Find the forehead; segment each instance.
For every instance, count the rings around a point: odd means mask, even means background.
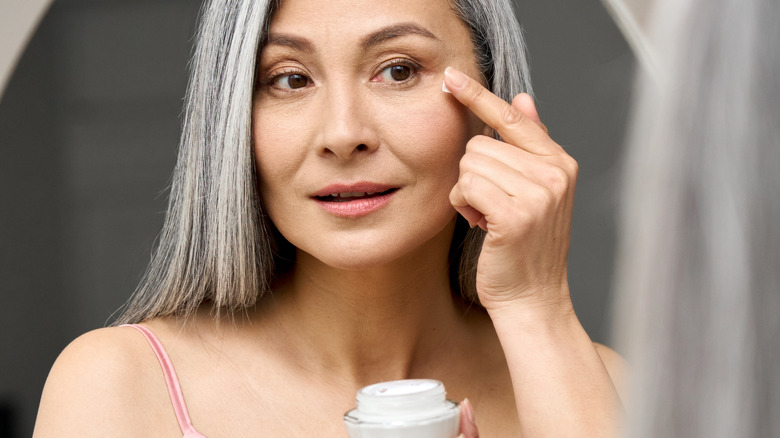
[[[312,39],[322,38],[342,40],[361,37],[377,29],[393,23],[413,23],[427,29],[440,38],[445,39],[465,32],[468,36],[468,30],[451,7],[450,0],[282,0],[271,21],[269,29],[269,33],[293,33]]]

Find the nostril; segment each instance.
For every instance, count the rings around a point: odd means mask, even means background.
[[[353,145],[344,144],[337,147],[323,147],[320,153],[325,156],[333,155],[343,159],[348,159],[353,156],[361,156],[364,154],[368,153],[373,149],[364,143],[358,144],[351,143]]]

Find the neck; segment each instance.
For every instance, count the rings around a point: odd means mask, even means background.
[[[273,299],[265,300],[262,317],[282,331],[287,352],[296,363],[311,367],[310,372],[331,376],[358,386],[380,381],[416,377],[428,370],[445,349],[451,351],[450,347],[464,327],[463,311],[458,300],[452,297],[449,282],[447,252],[453,229],[449,227],[414,253],[380,267],[359,271],[335,269],[324,264],[310,255],[299,252],[294,271],[278,285]]]

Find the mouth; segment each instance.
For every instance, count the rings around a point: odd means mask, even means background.
[[[316,199],[323,202],[347,202],[359,200],[368,199],[389,195],[397,190],[397,187],[382,191],[370,192],[337,192],[326,195],[313,196]]]
[[[389,203],[394,196],[401,188],[388,185],[368,182],[360,182],[352,184],[332,184],[313,194],[312,198],[328,213],[343,218],[359,218],[370,214],[382,208]]]

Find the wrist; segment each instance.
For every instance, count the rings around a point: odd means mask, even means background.
[[[542,317],[559,315],[573,312],[568,283],[565,279],[559,284],[541,284],[504,290],[495,290],[485,287],[483,291],[478,288],[481,304],[492,315],[498,316],[524,314]]]
[[[557,331],[581,326],[567,292],[563,298],[552,300],[516,300],[496,302],[492,302],[485,307],[496,329],[500,331],[504,327],[513,332],[520,330],[527,332],[548,332],[553,329]]]

